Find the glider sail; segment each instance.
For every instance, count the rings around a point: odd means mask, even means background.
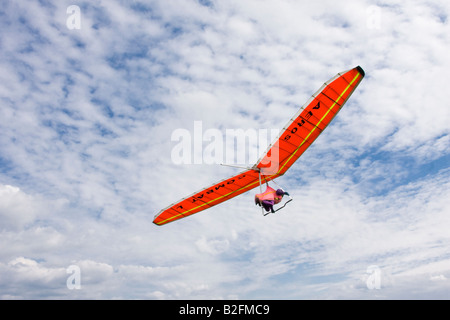
[[[191,195],[179,201],[160,211],[155,217],[153,222],[158,225],[163,225],[191,215],[214,206],[248,191],[260,185],[260,178],[264,177],[264,181],[270,181],[284,174],[305,151],[328,125],[352,94],[365,75],[363,69],[359,66],[348,71],[340,73],[325,83],[291,119],[281,131],[280,135],[253,167],[236,175],[218,182]]]
[[[255,166],[262,171],[261,172],[274,178],[284,174],[290,167],[314,141],[333,119],[351,95],[363,78],[365,74],[362,68],[359,66],[346,72],[340,73],[325,83],[296,114],[292,117],[288,123],[281,131],[279,136]]]

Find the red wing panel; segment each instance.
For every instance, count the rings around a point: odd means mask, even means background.
[[[195,193],[188,197],[164,209],[155,216],[154,223],[158,225],[162,225],[190,215],[209,208],[237,196],[258,186],[259,186],[259,175],[257,171],[251,170],[247,170],[239,174],[214,184],[211,186]]]
[[[261,170],[264,175],[272,176],[273,175],[278,176],[284,174],[289,168],[303,153],[329,124],[348,99],[352,93],[364,77],[364,72],[359,66],[353,69],[339,74],[324,84],[289,122],[282,130],[280,135],[274,143],[270,146],[268,151],[260,160],[257,165]]]

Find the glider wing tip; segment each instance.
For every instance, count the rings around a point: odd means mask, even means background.
[[[365,76],[365,72],[362,68],[361,66],[357,66],[356,68],[362,76],[363,78]]]
[[[153,221],[152,220],[153,224],[154,224],[158,226],[161,226],[162,225],[160,219],[157,218],[159,218],[159,214],[157,215],[155,215]]]

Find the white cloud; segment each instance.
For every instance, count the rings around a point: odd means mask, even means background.
[[[2,299],[8,299],[12,298],[17,299],[27,299],[38,296],[42,298],[54,297],[55,288],[59,287],[65,276],[65,270],[62,268],[48,268],[40,264],[35,260],[22,257],[18,257],[6,263],[0,263],[1,276],[2,295]]]
[[[0,212],[2,223],[2,228],[7,229],[21,229],[27,224],[33,222],[36,216],[37,211],[30,202],[30,198],[22,192],[21,192],[19,188],[8,185],[0,185]]]
[[[216,2],[206,7],[195,1],[107,1],[81,2],[81,30],[68,30],[66,24],[68,4],[61,2],[5,1],[3,11],[0,58],[0,236],[3,248],[0,259],[2,298],[140,298],[163,299],[186,298],[428,298],[448,292],[447,232],[449,187],[448,154],[450,113],[445,106],[449,98],[445,87],[448,70],[448,1],[391,2],[377,5],[367,2],[238,1]],[[168,204],[208,184],[232,174],[232,169],[203,165],[177,166],[170,161],[172,131],[178,128],[192,129],[194,120],[202,120],[204,129],[280,129],[319,86],[334,74],[361,64],[367,76],[333,123],[281,181],[296,200],[277,215],[264,217],[252,204],[253,192],[186,219],[160,228],[151,224],[153,215]],[[384,284],[380,290],[368,290],[365,283],[367,266],[378,265],[382,271]],[[80,266],[82,290],[66,289],[67,267],[73,264]],[[368,28],[368,19],[379,18],[379,26]]]
[[[203,237],[195,242],[199,250],[202,252],[213,254],[219,254],[225,252],[229,247],[229,242],[227,239],[221,240],[217,239],[213,240],[208,240],[204,237]]]

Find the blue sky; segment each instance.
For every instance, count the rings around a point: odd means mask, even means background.
[[[449,47],[448,1],[284,1],[72,1],[5,1],[0,11],[0,241],[0,295],[1,299],[51,298],[198,299],[405,299],[450,298],[449,202],[450,192],[450,143],[447,75],[450,70]],[[205,212],[160,228],[152,224],[153,217],[161,208],[201,188],[235,173],[235,169],[211,165],[177,165],[171,161],[171,134],[177,129],[192,130],[195,121],[202,121],[203,129],[280,129],[326,80],[360,64],[367,76],[334,121],[279,182],[296,200],[279,214],[263,217],[252,203],[254,191]],[[67,28],[68,6],[79,5],[81,18],[80,30]],[[66,285],[70,265],[79,266],[81,289],[69,290]],[[368,267],[376,265],[381,273],[381,289],[368,289]]]

